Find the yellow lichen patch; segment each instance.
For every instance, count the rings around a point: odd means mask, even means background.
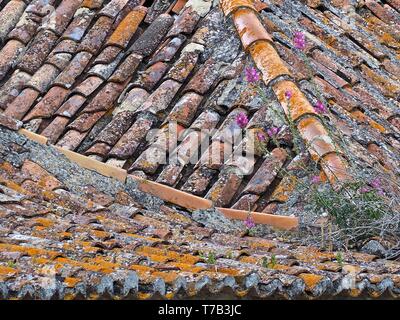
[[[319,275],[303,273],[298,276],[305,282],[306,287],[308,290],[312,290],[321,280],[324,277]]]
[[[8,244],[4,244],[0,243],[0,253],[1,251],[10,252],[20,252],[25,253],[30,256],[35,256],[42,255],[50,258],[54,258],[60,255],[60,253],[59,252],[41,249],[30,247],[26,247],[15,245]]]
[[[351,297],[357,297],[361,294],[361,290],[360,289],[356,289],[354,288],[352,289],[351,289],[349,293]]]
[[[156,271],[158,272],[153,272],[151,275],[156,278],[162,278],[167,284],[171,284],[178,278],[179,274],[180,273],[174,272],[162,272]]]
[[[289,270],[290,268],[290,267],[285,265],[279,264],[274,264],[276,265],[271,265],[270,268],[276,270]]]
[[[0,170],[2,170],[10,174],[16,173],[15,172],[15,168],[8,162],[2,162],[4,163],[0,163]]]
[[[374,128],[375,129],[379,130],[381,133],[385,133],[386,131],[386,129],[384,127],[373,120],[370,120],[369,122],[370,126]]]
[[[164,241],[162,239],[149,237],[139,235],[130,233],[125,233],[124,235],[134,238],[145,240],[151,242],[160,242]]]
[[[41,226],[46,228],[50,227],[54,225],[54,221],[51,220],[46,218],[37,218],[33,221],[35,221],[35,223],[37,223]]]
[[[396,96],[400,91],[400,85],[392,81],[390,81],[386,78],[380,75],[363,64],[361,67],[362,72],[373,82],[378,84],[383,91],[384,89],[384,95],[393,98],[397,97]]]
[[[261,239],[257,238],[256,241],[248,241],[248,245],[253,249],[262,249],[268,251],[276,247],[276,246],[275,242],[263,239]]]
[[[13,190],[19,193],[27,195],[31,195],[31,193],[16,183],[15,182],[6,180],[1,177],[0,178],[0,183],[4,185],[8,188]]]
[[[234,269],[223,267],[218,267],[218,272],[221,273],[227,274],[231,276],[238,276],[242,274],[242,272],[240,270]],[[207,270],[211,271],[214,271],[215,269],[216,268],[212,267]]]
[[[66,277],[64,280],[64,284],[65,283],[67,287],[71,288],[76,287],[74,286],[82,280],[78,278],[69,277]]]
[[[170,293],[166,293],[165,296],[166,299],[173,299],[175,295],[173,292],[168,292]]]
[[[64,300],[74,300],[76,296],[75,294],[69,293],[65,295],[64,296]]]
[[[235,292],[236,296],[240,297],[241,298],[242,298],[246,296],[248,292],[248,290],[238,290],[236,291]]]
[[[182,271],[184,271],[194,273],[198,273],[205,270],[205,268],[200,266],[195,266],[191,264],[181,263],[173,262],[171,262],[167,264],[178,268]]]
[[[270,199],[274,201],[285,202],[288,200],[291,193],[295,188],[296,187],[297,177],[293,175],[289,175],[284,177],[284,178],[279,184],[272,194]]]
[[[243,256],[241,257],[240,257],[239,261],[246,263],[255,264],[257,264],[258,260],[257,258],[250,256]]]
[[[119,267],[119,265],[105,261],[100,258],[91,259],[90,262],[81,262],[66,258],[58,258],[57,257],[56,262],[63,264],[66,264],[79,267],[83,267],[82,268],[90,271],[106,273],[111,273],[115,268]]]
[[[8,276],[16,274],[18,271],[15,269],[10,267],[4,266],[0,266],[0,276]]]
[[[136,271],[139,275],[141,275],[155,271],[154,270],[154,268],[143,265],[132,265],[128,268],[131,270],[132,270]]]
[[[303,248],[294,252],[294,255],[296,259],[302,261],[302,262],[313,263],[318,263],[331,260],[335,258],[335,254],[330,252],[322,252],[317,249],[318,248],[306,247],[308,248]]]
[[[108,232],[96,230],[91,230],[91,232],[90,233],[95,237],[102,240],[105,240],[110,238],[110,234]]]
[[[152,297],[152,294],[150,293],[146,293],[138,292],[137,297],[140,300],[146,300]]]
[[[178,262],[185,263],[193,264],[199,261],[201,259],[198,257],[187,254],[181,254],[177,252],[165,249],[155,248],[154,247],[142,246],[136,250],[137,253],[148,257],[154,261],[160,262],[164,262],[174,260]]]

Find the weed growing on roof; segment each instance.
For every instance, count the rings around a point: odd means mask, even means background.
[[[340,267],[343,267],[344,263],[344,259],[342,254],[341,252],[337,252],[335,258],[338,263]]]
[[[216,254],[214,252],[210,251],[210,252],[207,253],[209,254],[200,253],[200,257],[208,264],[215,264],[216,262]]]
[[[262,262],[262,266],[265,268],[273,269],[275,268],[277,264],[277,260],[275,255],[273,255],[269,258],[267,257],[263,257]]]
[[[377,163],[377,168],[363,168],[357,167],[356,161],[348,161],[347,180],[341,181],[336,175],[337,171],[328,167],[324,170],[336,180],[335,186],[330,184],[325,174],[321,169],[321,162],[313,162],[309,165],[298,163],[303,175],[312,179],[296,179],[297,200],[302,206],[301,215],[313,217],[322,230],[317,234],[305,235],[305,242],[314,244],[317,240],[324,248],[326,243],[346,249],[373,237],[391,237],[396,239],[400,245],[400,196],[400,186],[388,174],[384,174],[381,166]],[[272,112],[283,122],[287,124],[293,139],[293,147],[294,155],[289,151],[289,161],[293,160],[296,155],[304,154],[307,150],[318,154],[314,147],[317,141],[310,141],[305,145],[296,124],[291,115],[291,102],[293,94],[289,89],[285,94],[288,106],[288,112],[271,107]],[[322,94],[316,88],[315,93],[319,100],[314,105],[315,117],[319,119],[327,130],[328,138],[332,141],[339,139],[345,155],[350,159],[356,158],[338,131],[334,135],[333,129],[325,122],[324,115],[328,114],[329,110],[323,102]],[[281,147],[278,137],[280,129],[276,127],[265,127],[264,131],[276,147]],[[270,154],[267,138],[258,136],[255,140],[257,150],[262,150],[265,157]],[[267,103],[269,99],[259,85],[257,89],[262,99]],[[278,175],[282,178],[286,175],[294,175],[283,167]],[[334,142],[336,154],[341,153]],[[306,58],[305,63],[311,68]]]

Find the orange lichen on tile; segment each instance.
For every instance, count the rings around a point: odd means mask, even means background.
[[[114,45],[119,46],[123,48],[127,45],[132,37],[136,31],[139,25],[144,18],[146,14],[147,10],[144,6],[138,6],[132,11],[124,18],[110,37],[107,43],[109,45]]]
[[[182,272],[183,271],[194,273],[198,273],[205,270],[205,268],[200,266],[194,266],[194,265],[189,263],[175,262],[169,262],[168,265],[179,268]]]
[[[72,288],[76,286],[76,284],[80,282],[81,280],[80,278],[66,277],[64,280],[64,282],[68,288]]]
[[[267,41],[263,40],[264,41],[257,41],[251,45],[249,51],[257,67],[262,73],[264,82],[268,85],[270,81],[282,75],[290,75],[290,71],[288,70],[284,63],[281,59],[273,46]]]
[[[298,276],[304,281],[307,290],[312,290],[323,278],[323,276],[312,274],[303,273]]]
[[[352,111],[351,112],[351,116],[356,120],[361,123],[369,124],[371,127],[381,132],[381,133],[385,133],[386,131],[386,130],[383,126],[379,124],[375,121],[371,119],[367,116],[361,111],[357,109]]]
[[[273,241],[263,239],[259,238],[246,238],[248,239],[247,243],[250,248],[255,249],[262,249],[268,251],[276,247],[276,243]]]
[[[0,243],[0,252],[21,252],[26,254],[30,256],[41,256],[39,255],[45,256],[51,259],[52,259],[61,255],[61,253],[59,252],[48,250],[31,247],[26,247],[17,245]]]
[[[329,136],[328,133],[320,121],[313,117],[306,117],[308,118],[301,119],[297,125],[300,133],[305,142],[313,160],[318,162],[320,158],[329,153],[337,151],[337,150],[332,140]]]
[[[33,221],[36,223],[37,223],[41,226],[47,228],[53,226],[55,222],[49,219],[45,218],[37,218]]]
[[[179,277],[179,273],[178,272],[166,271],[156,271],[151,274],[152,277],[156,278],[160,278],[164,280],[166,284],[173,284],[174,281]]]
[[[243,256],[239,258],[239,261],[246,263],[255,264],[257,264],[259,261],[260,260],[252,256]]]
[[[247,50],[250,45],[257,41],[261,40],[265,40],[272,41],[270,36],[261,23],[258,17],[254,12],[254,11],[247,8],[242,8],[235,11],[233,15],[233,20],[242,42],[244,49]]]
[[[166,249],[162,249],[151,247],[145,246],[137,248],[136,253],[146,256],[155,261],[161,262],[174,261],[182,263],[193,264],[199,261],[200,258],[192,255],[186,254],[181,254],[177,252]]]
[[[230,14],[236,10],[240,8],[248,8],[257,11],[252,0],[221,0],[220,3],[221,6],[223,11],[226,16]]]
[[[10,267],[4,266],[0,266],[0,276],[8,276],[16,274],[19,271],[15,269]]]
[[[137,298],[140,300],[146,300],[151,298],[153,296],[151,295],[153,294],[149,293],[138,292],[137,294]]]
[[[285,176],[275,189],[271,195],[270,199],[271,201],[286,202],[289,198],[290,195],[295,188],[296,187],[297,177],[293,175],[289,175],[291,176]]]
[[[300,117],[306,114],[316,114],[315,110],[305,96],[294,82],[284,80],[286,81],[280,81],[273,86],[273,89],[278,99],[286,114],[291,117],[294,121]],[[292,96],[289,100],[286,96],[286,92],[290,92]]]
[[[139,276],[143,276],[149,274],[155,270],[154,268],[143,265],[140,265],[134,264],[129,266],[129,269],[134,271],[138,273]]]
[[[84,0],[81,6],[82,7],[86,7],[90,9],[97,9],[101,8],[102,4],[103,4],[103,0]]]

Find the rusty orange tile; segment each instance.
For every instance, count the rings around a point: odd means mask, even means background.
[[[298,128],[301,136],[304,140],[310,153],[313,160],[318,162],[320,158],[329,153],[337,151],[337,149],[334,144],[328,133],[320,121],[313,117],[306,117],[308,118],[301,119],[298,124]]]
[[[346,161],[342,157],[335,153],[331,153],[324,156],[321,160],[321,166],[331,184],[334,184],[339,181],[344,181],[349,180],[350,177],[347,171],[348,166]]]
[[[252,217],[255,223],[270,225],[279,229],[289,230],[297,228],[299,222],[297,217],[287,216],[282,216],[263,213],[256,212],[252,212]],[[249,212],[247,211],[237,210],[226,208],[216,208],[220,211],[227,217],[233,219],[242,220],[246,220],[248,216]]]
[[[273,46],[269,42],[265,40],[261,40],[254,43],[249,47],[249,51],[257,67],[262,73],[264,82],[268,85],[270,81],[282,75],[290,75],[289,71],[281,59]]]
[[[250,45],[257,41],[261,40],[265,40],[272,41],[272,39],[261,23],[257,15],[251,10],[246,8],[236,10],[233,15],[233,20],[242,42],[244,49],[247,50]]]
[[[147,12],[147,8],[142,6],[138,6],[132,11],[124,18],[110,37],[107,43],[109,45],[114,45],[119,46],[123,48],[127,46],[130,40],[133,36],[142,20],[143,20]]]
[[[140,190],[144,192],[149,193],[161,199],[181,206],[188,209],[208,209],[212,207],[212,202],[203,198],[198,197],[164,185],[150,181],[131,176],[133,179],[138,180],[140,184],[139,186]]]
[[[313,107],[301,91],[296,84],[291,81],[285,81],[280,81],[273,86],[273,89],[276,95],[286,114],[290,116],[293,120],[297,120],[300,117],[306,114],[316,114],[316,113]],[[292,95],[290,100],[286,98],[285,93],[289,91]]]

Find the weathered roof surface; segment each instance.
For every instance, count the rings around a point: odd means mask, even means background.
[[[323,253],[271,238],[265,226],[258,226],[260,239],[226,234],[243,226],[222,216],[243,218],[243,212],[215,210],[213,206],[270,213],[288,214],[283,207],[293,191],[297,158],[290,160],[294,148],[291,132],[271,110],[274,105],[289,109],[284,97],[285,90],[290,89],[296,99],[294,114],[305,143],[313,143],[315,135],[325,137],[328,128],[335,139],[309,150],[311,158],[320,162],[322,170],[331,164],[344,172],[348,162],[382,169],[399,181],[400,156],[399,5],[399,1],[260,1],[240,0],[208,1],[155,1],[147,7],[148,1],[131,0],[91,1],[13,0],[0,2],[0,124],[16,131],[22,127],[38,134],[35,139],[82,155],[80,165],[92,159],[105,163],[106,174],[122,181],[116,182],[70,163],[53,147],[40,146],[6,129],[1,129],[1,184],[0,200],[3,228],[0,275],[6,279],[0,290],[6,297],[30,294],[48,297],[56,293],[72,298],[78,291],[103,297],[115,281],[120,291],[111,295],[126,295],[132,287],[135,292],[139,278],[139,297],[151,297],[154,292],[169,293],[168,297],[202,294],[201,288],[209,286],[224,297],[225,286],[233,286],[236,295],[265,296],[280,294],[291,297],[368,293],[375,297],[387,289],[398,294],[398,264],[355,253],[345,257],[344,265],[335,261],[335,253]],[[224,136],[223,129],[234,133],[239,127],[235,117],[243,112],[250,118],[246,130],[255,135],[269,127],[279,127],[278,144],[270,143],[270,157],[255,151],[254,162],[244,156],[226,159],[213,156],[225,150],[233,137]],[[155,127],[167,132],[168,121],[178,122],[177,133],[181,138],[176,147],[179,164],[161,164],[157,154],[170,148],[170,139],[163,134],[146,142],[146,133]],[[203,157],[209,160],[194,164],[188,161],[203,139],[200,129],[218,129]],[[42,265],[57,265],[57,290],[36,290],[43,279]],[[266,98],[262,99],[245,78],[244,69],[252,66],[261,71]],[[323,125],[312,107],[319,98],[315,87],[322,91],[329,110]],[[307,46],[303,52],[295,48],[292,38],[298,30],[305,34]],[[211,250],[217,257],[217,264],[206,265],[199,253]],[[278,258],[277,268],[261,268],[262,257]],[[340,140],[346,140],[348,148],[336,153]],[[41,157],[41,153],[51,154],[52,163]],[[175,193],[151,181],[182,191]],[[303,53],[309,62],[309,69],[300,58]],[[74,216],[85,217],[81,223],[74,221]],[[184,129],[194,129],[189,135],[183,135]],[[71,233],[62,239],[61,232]],[[205,198],[192,198],[185,193]]]
[[[301,106],[296,116],[315,113],[312,107],[316,100],[314,84],[321,89],[329,103],[331,130],[338,131],[349,139],[358,161],[379,163],[385,168],[398,173],[399,163],[399,36],[396,24],[399,17],[397,0],[384,4],[374,1],[356,4],[351,1],[254,1],[227,1],[221,3],[232,8],[224,12],[211,1],[156,1],[147,9],[138,1],[62,1],[55,7],[55,1],[14,1],[1,4],[0,19],[5,25],[0,36],[2,43],[0,58],[0,108],[6,114],[23,121],[24,127],[46,137],[51,143],[127,170],[131,173],[211,200],[220,207],[270,212],[284,199],[279,191],[289,184],[278,175],[279,168],[287,170],[292,149],[290,132],[286,126],[278,137],[283,149],[277,147],[267,159],[256,153],[255,161],[240,157],[224,159],[218,155],[228,148],[221,131],[239,129],[234,118],[243,111],[250,119],[247,129],[255,135],[266,126],[282,126],[280,120],[269,111],[271,105],[285,105],[283,94],[288,87],[296,92],[296,100]],[[160,164],[159,151],[172,148],[165,136],[146,142],[146,133],[151,129],[167,130],[168,121],[178,121],[177,134],[182,136],[176,148],[179,164]],[[261,70],[275,70],[275,74],[264,75],[269,106],[264,103],[244,77],[244,68],[254,64]],[[194,164],[189,160],[204,138],[198,130],[205,128],[219,130],[213,137],[210,149],[205,151],[202,163]],[[307,70],[292,42],[295,31],[303,31],[307,40],[306,53],[313,69]],[[321,147],[316,156],[327,155],[324,159],[334,164],[340,162],[332,153],[334,145]],[[327,133],[316,123],[302,121],[305,140],[311,132]],[[268,83],[272,79],[285,74],[298,82],[294,86],[284,81]],[[182,135],[186,128],[195,130],[190,135]],[[240,42],[251,53],[245,55]],[[271,174],[266,173],[272,167],[277,168]],[[252,174],[242,176],[243,170]],[[279,64],[279,55],[285,62]]]
[[[265,227],[257,226],[256,236],[245,236],[244,226],[222,218],[215,210],[192,212],[172,205],[138,190],[136,183],[132,178],[123,183],[80,167],[69,160],[53,147],[39,144],[11,130],[0,128],[0,278],[0,298],[79,299],[135,298],[146,299],[159,297],[174,298],[297,298],[332,297],[397,297],[400,293],[400,263],[381,259],[368,254],[352,252],[338,254],[312,247],[305,247],[283,238],[274,238]]]

